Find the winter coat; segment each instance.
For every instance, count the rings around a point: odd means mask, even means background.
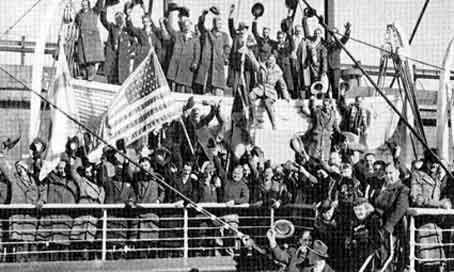
[[[100,33],[97,26],[98,20],[98,11],[95,9],[91,9],[86,12],[80,12],[76,15],[75,22],[79,29],[79,35],[78,39],[76,43],[76,57],[80,65],[86,65],[92,63],[104,62],[104,54],[101,40]]]
[[[0,162],[0,169],[5,178],[10,182],[11,187],[10,204],[38,204],[40,197],[40,189],[32,175],[28,175],[25,177],[20,176],[14,168],[6,163],[3,159]],[[29,214],[20,214],[12,215],[9,219],[9,240],[32,241],[36,240],[38,222],[38,218],[31,213]]]
[[[79,203],[84,204],[103,204],[105,199],[105,193],[104,188],[100,186],[93,181],[79,175],[74,168],[72,171],[72,176],[75,181],[78,185],[80,189],[80,199]],[[98,217],[93,215],[89,213],[85,214],[74,218],[71,234],[71,239],[76,240],[83,240],[88,242],[96,240],[96,236],[98,224]]]
[[[134,69],[136,69],[143,61],[147,56],[151,48],[153,48],[157,56],[160,63],[164,62],[164,55],[162,42],[159,33],[159,29],[153,24],[149,35],[144,28],[141,29],[133,26],[132,22],[129,20],[127,20],[126,25],[126,29],[131,36],[135,37],[138,41],[138,45],[135,52],[134,63]]]
[[[285,42],[281,44],[277,44],[275,50],[277,54],[276,60],[283,73],[283,76],[289,90],[292,91],[294,90],[294,79],[292,71],[291,61],[291,57],[292,53],[296,47],[292,36],[287,34],[288,38]]]
[[[135,42],[132,36],[128,34],[127,30],[123,25],[121,27],[107,21],[106,15],[106,11],[101,11],[101,22],[108,32],[108,38],[105,44],[105,55],[104,72],[109,82],[115,84],[122,84],[130,74],[130,66],[131,54],[134,48],[134,44]]]
[[[410,194],[411,202],[413,207],[437,208],[441,205],[439,205],[441,193],[441,182],[437,179],[432,177],[424,171],[415,171],[412,176],[411,181],[411,187]]]
[[[257,73],[257,87],[253,88],[253,92],[259,97],[270,98],[275,102],[278,98],[278,94],[277,89],[281,90],[282,97],[285,99],[291,99],[287,90],[286,80],[285,82],[284,78],[283,73],[281,69],[277,64],[271,67],[267,67],[265,63],[257,63],[254,67]]]
[[[225,184],[224,185],[224,202],[228,202],[233,200],[235,204],[244,204],[249,203],[249,189],[245,182],[242,180],[238,182],[237,182],[230,180],[226,180]]]
[[[114,166],[109,162],[104,162],[102,166],[102,176],[105,193],[105,204],[122,204],[128,202],[135,202],[136,198],[133,186],[122,178],[114,175]],[[116,220],[108,220],[107,225],[107,229],[116,229],[116,231],[107,231],[107,239],[116,240],[120,240],[114,243],[122,244],[129,238],[128,234],[129,234],[128,230],[130,223],[125,213],[122,213],[108,216]],[[109,171],[111,174],[109,175]]]
[[[198,67],[194,83],[204,86],[211,86],[214,88],[224,89],[226,86],[225,67],[230,51],[230,39],[228,34],[224,32],[211,30],[211,32],[205,28],[205,17],[203,14],[199,19],[198,27],[201,33],[201,51],[200,62],[198,63]]]
[[[404,217],[409,206],[409,189],[399,181],[389,186],[385,185],[385,188],[378,194],[373,203],[374,207],[378,210],[382,217],[384,229],[390,233],[394,233],[393,232]]]
[[[151,204],[156,203],[162,203],[164,199],[164,195],[162,190],[157,182],[150,175],[139,172],[135,174],[134,181],[134,186],[136,197],[137,203]],[[160,236],[157,231],[159,218],[158,215],[148,211],[147,212],[143,212],[138,215],[139,220],[136,223],[135,229],[136,228],[140,229],[135,236],[134,231],[131,231],[131,238],[142,239],[156,239]]]
[[[67,204],[74,204],[79,203],[80,197],[80,189],[77,183],[68,177],[60,177],[55,172],[51,172],[44,180],[43,187],[44,185],[42,199],[44,203],[49,203],[58,204],[62,203]],[[44,230],[39,233],[40,238],[44,240],[62,244],[69,244],[70,235],[73,224],[73,220],[72,216],[65,212],[59,213],[55,213],[42,217],[39,229]]]
[[[191,87],[193,83],[194,75],[194,67],[196,67],[200,58],[200,39],[195,33],[191,33],[189,37],[187,38],[185,33],[181,32],[174,32],[171,33],[173,44],[173,53],[169,65],[167,72],[167,78],[175,83],[189,87]]]
[[[307,151],[309,155],[315,158],[319,159],[323,161],[327,161],[331,150],[331,144],[332,136],[335,131],[340,131],[337,121],[336,113],[333,109],[329,109],[325,112],[322,108],[318,107],[312,107],[311,114],[312,127],[307,136]]]

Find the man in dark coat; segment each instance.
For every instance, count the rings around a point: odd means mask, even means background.
[[[295,50],[295,43],[293,39],[293,35],[291,35],[290,31],[287,32],[279,31],[277,35],[277,42],[275,50],[277,63],[281,69],[287,86],[288,91],[293,99],[298,97],[297,92],[295,92],[294,83],[294,77],[292,72],[291,59],[292,52]]]
[[[371,112],[365,108],[364,103],[364,98],[359,96],[355,97],[355,102],[349,105],[346,104],[345,98],[342,92],[339,99],[339,110],[342,116],[342,120],[341,125],[342,131],[350,132],[360,137],[360,141],[364,141],[364,137],[366,137],[368,133],[368,129],[371,124]]]
[[[322,80],[322,77],[327,77],[327,68],[328,70],[327,61],[327,50],[322,40],[322,33],[321,29],[317,28],[314,32],[314,36],[308,40],[307,47],[307,56],[305,60],[305,64],[303,68],[308,68],[310,73],[310,78],[305,79],[305,85],[310,88],[310,87],[314,82]]]
[[[162,203],[164,200],[164,190],[161,189],[157,181],[150,173],[152,171],[151,162],[147,157],[140,159],[139,163],[142,169],[134,175],[134,185],[137,203],[154,204]],[[157,230],[159,228],[157,224],[159,220],[159,216],[149,210],[138,215],[139,220],[136,222],[137,226],[131,226],[134,228],[138,227],[137,236],[132,238],[143,241],[138,243],[138,247],[142,250],[139,255],[143,257],[151,257],[156,256],[156,252],[147,251],[143,251],[145,249],[155,248],[158,243],[159,234]]]
[[[174,22],[168,22],[166,27],[162,29],[163,39],[168,41],[172,41],[173,45],[173,51],[167,72],[167,78],[171,83],[172,91],[177,91],[181,92],[192,93],[194,73],[200,58],[200,40],[196,33],[193,32],[192,22],[187,17],[180,22],[181,30],[173,29]]]
[[[43,189],[42,188],[43,193],[41,196],[42,203],[48,203],[59,204],[57,203],[74,204],[79,203],[80,195],[80,190],[78,184],[73,181],[68,175],[69,169],[68,163],[62,159],[58,164],[55,170],[48,174],[42,183]],[[59,256],[53,253],[52,257],[56,260],[67,260],[69,256],[67,251],[70,245],[69,241],[71,229],[73,224],[73,220],[71,216],[67,214],[61,214],[55,213],[55,214],[44,216],[40,225],[40,235],[45,241],[49,241],[51,244],[51,249],[59,251]]]
[[[224,202],[229,203],[227,204],[233,205],[244,204],[249,203],[249,188],[243,180],[243,169],[240,164],[233,169],[232,174],[232,178],[225,181],[224,186]]]
[[[226,79],[225,66],[228,62],[228,57],[230,53],[230,42],[228,34],[222,31],[221,32],[222,25],[222,21],[220,17],[213,18],[213,26],[212,30],[208,30],[205,26],[205,20],[209,10],[204,10],[199,19],[198,28],[201,34],[201,38],[202,48],[200,61],[197,68],[197,72],[194,83],[198,85],[199,90],[198,93],[211,93],[215,95],[223,95],[224,90],[226,87]]]
[[[121,12],[115,12],[115,23],[111,23],[107,21],[107,12],[105,8],[101,12],[101,22],[108,32],[108,38],[105,47],[105,55],[104,72],[107,78],[108,83],[121,85],[130,73],[130,62],[132,49],[135,41],[132,36],[129,35],[125,26],[124,14]]]
[[[381,244],[379,252],[380,252],[380,257],[381,265],[383,266],[389,256],[391,246],[394,246],[396,239],[402,240],[406,230],[404,228],[403,220],[407,210],[409,207],[409,188],[403,185],[399,177],[399,172],[393,164],[388,164],[385,169],[385,179],[386,181],[380,192],[375,199],[373,203],[375,207],[381,216],[381,218],[383,225],[379,231]],[[386,271],[393,271],[389,265]],[[390,238],[394,241],[391,245]],[[402,244],[406,244],[404,240]]]
[[[312,123],[312,127],[310,131],[306,134],[307,140],[307,153],[311,156],[325,162],[328,161],[331,149],[331,144],[333,133],[336,132],[340,133],[340,130],[337,121],[336,113],[334,109],[331,104],[331,102],[328,98],[324,98],[321,107],[314,106],[314,100],[309,101],[309,110],[303,108],[304,112],[311,117]]]
[[[257,28],[257,19],[256,17],[252,24],[252,33],[257,42],[257,49],[259,50],[265,45],[267,45],[274,49],[276,48],[277,42],[270,37],[271,29],[268,27],[263,27],[262,34],[262,35],[259,34]]]
[[[333,98],[338,99],[339,91],[339,82],[341,73],[340,68],[340,55],[342,48],[330,34],[329,40],[325,42],[325,46],[327,50],[327,62],[328,68],[327,73],[329,81],[331,88]],[[340,41],[344,46],[348,41],[350,36],[351,30],[351,25],[348,21],[345,25],[345,32]]]
[[[153,22],[150,14],[145,14],[142,18],[143,27],[144,28],[140,29],[134,26],[131,20],[131,9],[128,9],[127,19],[126,24],[126,28],[129,34],[134,37],[138,39],[138,44],[137,48],[135,52],[134,63],[134,70],[138,67],[147,56],[151,48],[153,48],[157,56],[160,63],[164,62],[164,51],[161,39],[160,30]]]
[[[75,22],[79,29],[79,37],[76,43],[76,56],[83,79],[89,80],[93,80],[96,74],[98,64],[104,61],[104,54],[99,31],[97,27],[99,9],[91,9],[89,0],[83,0],[81,4],[83,9],[76,15]]]
[[[248,49],[253,49],[257,44],[253,36],[248,34],[248,26],[243,22],[238,23],[238,29],[235,29],[233,14],[235,10],[235,6],[233,4],[230,9],[228,24],[230,35],[233,41],[229,59],[229,71],[227,81],[228,86],[232,87],[234,94],[239,91],[242,96],[245,104],[249,105],[248,95],[254,84],[254,71],[252,63],[248,55]]]
[[[114,151],[110,149],[105,149],[99,171],[99,175],[102,180],[105,192],[105,204],[121,204],[126,203],[128,208],[130,203],[136,203],[136,196],[133,187],[130,183],[129,175],[123,165],[120,167],[116,161]],[[111,241],[106,245],[109,249],[114,247],[118,249],[124,249],[129,238],[128,228],[131,223],[127,216],[127,211],[118,215],[109,215],[114,220],[109,220],[107,224],[107,229],[117,229],[114,231],[107,231],[107,239]],[[115,259],[127,256],[124,256],[125,252],[115,254],[120,256],[111,256]]]

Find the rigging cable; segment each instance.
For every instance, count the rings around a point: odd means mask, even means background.
[[[19,17],[14,23],[3,32],[3,35],[7,35],[15,26],[37,6],[42,0],[37,0],[34,4]]]

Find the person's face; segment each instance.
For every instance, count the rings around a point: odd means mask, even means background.
[[[267,191],[271,191],[273,183],[271,178],[269,179],[264,179],[263,186],[264,190]]]
[[[311,234],[308,232],[304,232],[301,238],[300,237],[300,242],[301,246],[312,247],[312,244],[313,240]]]
[[[354,151],[349,155],[349,159],[352,164],[355,164],[360,161],[360,155],[358,151]]]
[[[143,169],[148,172],[149,171],[151,170],[151,165],[149,161],[147,160],[145,160],[140,163],[140,164]]]
[[[217,18],[213,19],[213,27],[215,30],[219,30],[222,29],[223,25],[223,23],[221,19],[220,18]]]
[[[118,15],[116,16],[115,17],[115,22],[117,26],[122,26],[124,25],[124,21],[123,16],[119,15]]]
[[[374,168],[375,158],[373,155],[370,155],[366,156],[365,160],[367,168],[372,169]]]
[[[87,0],[83,0],[81,4],[82,10],[84,11],[88,11],[89,9],[89,1]]]
[[[144,16],[146,17],[143,17],[142,21],[144,28],[150,28],[151,26],[151,20],[148,16]]]
[[[277,38],[277,39],[279,43],[283,43],[285,41],[285,37],[284,33],[278,33]]]
[[[244,164],[243,167],[243,174],[246,178],[247,177],[251,174],[251,170],[248,164]]]
[[[26,169],[21,165],[20,164],[17,168],[17,169],[19,176],[23,177],[27,177],[28,175]]]
[[[184,176],[188,176],[190,175],[192,171],[192,167],[189,165],[184,165],[183,170],[183,174]]]
[[[270,34],[270,29],[268,28],[263,28],[262,35],[264,38],[269,38]]]
[[[329,99],[324,99],[323,101],[323,105],[322,103],[324,109],[328,109],[330,107],[330,103],[331,104]]]
[[[57,168],[57,174],[61,177],[65,177],[66,175],[66,162],[62,161],[58,163]]]
[[[393,166],[390,165],[385,168],[385,179],[388,184],[393,184],[397,182],[399,180],[398,173],[397,169]]]
[[[271,67],[275,65],[276,63],[276,59],[274,55],[272,55],[274,54],[270,55],[266,62],[266,65],[269,67]]]
[[[193,28],[192,29],[192,24],[190,20],[186,19],[184,21],[183,19],[181,26],[182,24],[182,31],[185,32],[190,32]]]
[[[85,169],[85,175],[87,178],[91,178],[93,177],[93,173],[92,170],[93,172],[93,167],[91,166],[86,168]]]
[[[70,148],[73,152],[74,151],[77,149],[77,144],[75,142],[71,142],[70,144]]]
[[[195,123],[199,123],[201,119],[201,117],[200,110],[196,109],[195,108],[192,112],[192,121]]]
[[[374,172],[377,176],[382,176],[383,174],[384,170],[382,166],[383,165],[378,164],[374,164],[373,166]]]
[[[367,210],[365,205],[363,204],[362,204],[354,207],[354,212],[358,220],[364,220],[367,216]]]
[[[246,37],[248,29],[247,28],[243,28],[239,30],[239,33],[241,37]]]
[[[429,162],[427,164],[427,168],[429,169],[431,174],[434,174],[438,172],[440,168],[440,164],[439,163],[435,163]]]
[[[318,38],[317,39],[322,37],[322,31],[320,29],[316,29],[314,32],[314,37]]]
[[[242,180],[243,176],[243,171],[242,167],[237,167],[233,170],[232,175],[232,177],[233,181],[238,182]]]
[[[337,152],[332,152],[330,155],[329,162],[327,162],[331,165],[340,165],[342,163],[340,154]]]
[[[352,177],[352,168],[348,166],[347,167],[343,166],[345,167],[342,167],[341,174],[343,177],[350,178]]]
[[[334,209],[330,209],[326,211],[327,212],[322,213],[322,216],[324,220],[328,221],[332,220],[334,213]]]
[[[355,102],[360,108],[364,106],[364,102],[363,98],[359,97],[358,96],[355,100]]]

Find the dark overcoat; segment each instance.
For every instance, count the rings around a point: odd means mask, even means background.
[[[63,204],[75,204],[79,202],[80,196],[80,190],[78,184],[68,177],[60,177],[55,172],[51,172],[44,180],[43,184],[44,188],[42,190],[42,199],[44,203]],[[73,223],[73,218],[67,213],[58,214],[57,212],[53,214],[42,217],[39,228],[39,235],[41,239],[61,244],[69,244],[70,235]]]
[[[129,35],[125,28],[116,25],[107,21],[106,12],[102,10],[101,15],[101,22],[108,32],[108,38],[105,44],[105,55],[104,72],[109,82],[109,83],[120,84],[124,82],[130,73],[130,64],[131,56],[134,46],[134,41],[133,37]]]
[[[204,86],[208,85],[214,88],[224,89],[226,86],[226,82],[225,65],[230,53],[230,39],[228,34],[221,31],[207,30],[204,25],[205,21],[205,16],[202,15],[199,19],[198,27],[201,33],[201,55],[199,65],[198,63],[198,68],[194,83]]]
[[[191,87],[193,83],[194,75],[193,66],[196,66],[200,58],[200,41],[199,37],[192,33],[190,37],[186,38],[184,32],[176,32],[172,34],[173,46],[173,53],[169,65],[167,73],[167,78],[172,81],[176,83],[184,86]]]
[[[312,128],[307,135],[306,139],[307,149],[308,154],[313,157],[319,159],[323,161],[327,161],[329,157],[331,149],[331,138],[335,130],[339,131],[336,114],[334,110],[330,109],[326,111],[326,112],[319,107],[314,107],[311,111]]]
[[[277,59],[276,57],[277,62],[283,73],[284,79],[287,85],[288,90],[293,91],[294,89],[294,79],[292,71],[291,61],[290,60],[292,52],[295,50],[295,44],[292,35],[288,35],[287,34],[288,38],[284,43],[276,45],[276,51]]]
[[[79,35],[78,39],[76,43],[76,56],[79,64],[84,65],[92,63],[104,62],[104,54],[101,40],[100,33],[97,26],[98,20],[98,13],[96,9],[91,9],[86,12],[80,12],[76,15],[75,22],[79,29]]]

